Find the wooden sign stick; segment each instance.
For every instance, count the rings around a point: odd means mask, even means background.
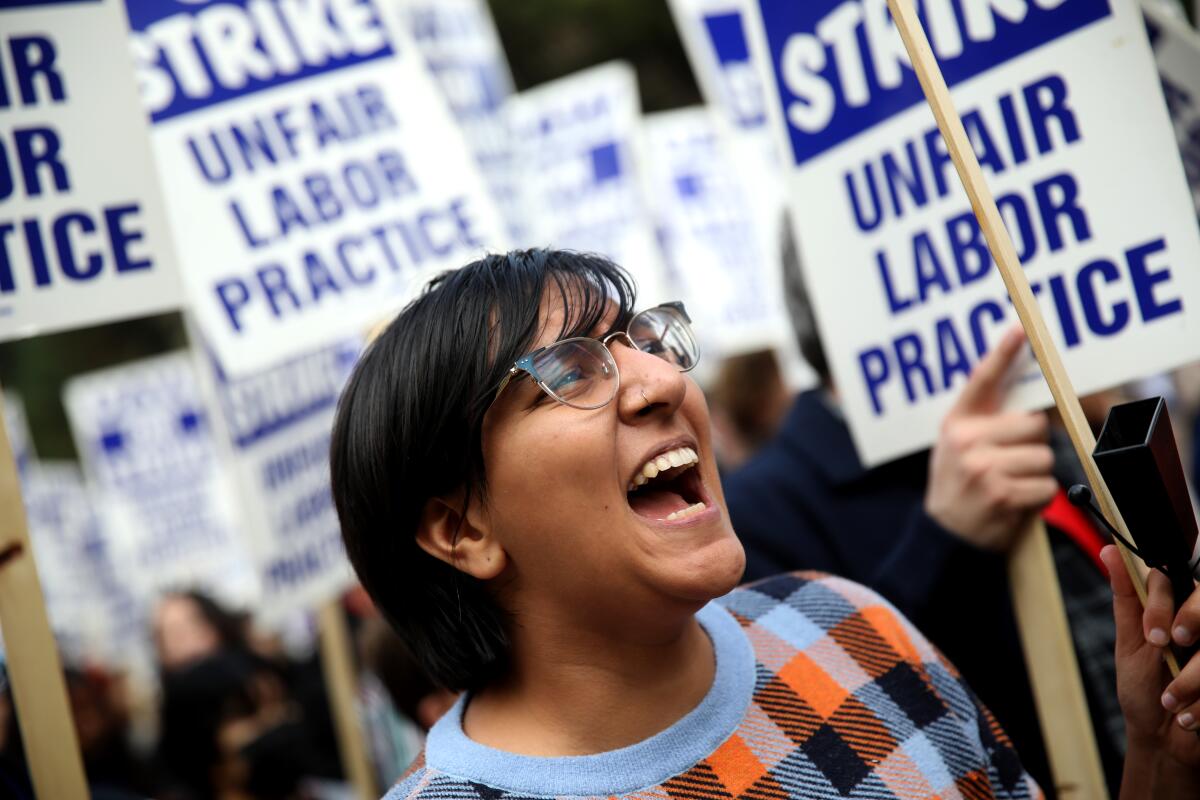
[[[1057,794],[1061,798],[1108,798],[1107,786],[1097,744],[1046,529],[1040,517],[1036,516],[1016,541],[1008,559],[1008,574],[1018,628],[1036,707]]]
[[[0,628],[3,632],[8,674],[35,794],[44,800],[86,800],[89,796],[79,746],[70,711],[61,663],[49,622],[29,537],[18,472],[3,419],[0,413]]]
[[[1106,517],[1124,537],[1133,540],[1109,490],[1092,457],[1095,439],[1042,315],[960,119],[954,107],[943,77],[910,0],[886,0],[925,94],[994,259],[1087,477]],[[1146,599],[1145,583],[1133,555],[1117,541],[1125,565],[1143,605]],[[1164,654],[1174,676],[1180,668],[1168,649]]]
[[[1104,514],[1126,538],[1130,534],[1093,459],[1095,439],[1041,313],[948,90],[911,0],[887,0],[888,6],[986,240],[1078,456]],[[1010,564],[1016,605],[1026,643],[1026,652],[1053,771],[1061,792],[1066,789],[1085,797],[1104,796],[1089,788],[1098,778],[1087,764],[1095,759],[1078,751],[1067,753],[1074,741],[1051,729],[1061,726],[1063,715],[1055,708],[1043,707],[1042,698],[1053,699],[1056,708],[1064,700],[1070,703],[1070,718],[1086,717],[1086,707],[1077,709],[1080,698],[1071,698],[1057,690],[1063,672],[1073,672],[1079,682],[1074,658],[1064,664],[1058,656],[1072,650],[1066,630],[1053,631],[1033,623],[1050,608],[1061,612],[1061,597],[1048,550],[1039,539],[1044,539],[1044,529],[1027,534],[1014,551]],[[1118,542],[1122,560],[1144,605],[1146,597],[1145,583],[1132,555]],[[1164,653],[1173,676],[1180,670],[1171,652]],[[1085,741],[1095,747],[1089,724]],[[1040,638],[1049,635],[1052,640],[1043,645]]]
[[[319,612],[319,638],[322,667],[325,676],[343,768],[359,800],[376,800],[378,796],[375,778],[367,753],[364,736],[357,711],[356,682],[349,633],[340,603],[335,599],[322,605]]]

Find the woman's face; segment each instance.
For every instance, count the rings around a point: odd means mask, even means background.
[[[659,357],[632,349],[619,337],[609,344],[620,374],[620,386],[611,403],[590,411],[566,406],[546,396],[528,377],[511,382],[489,412],[484,424],[483,447],[488,488],[482,515],[506,552],[507,565],[499,580],[501,604],[518,615],[547,614],[570,617],[573,624],[593,626],[628,625],[639,615],[650,621],[669,618],[663,613],[671,609],[688,614],[737,585],[744,568],[744,552],[730,525],[712,451],[708,409],[695,381]],[[543,333],[534,347],[552,343],[563,322],[562,301],[550,294],[543,306]],[[645,465],[664,457],[669,468],[630,492],[638,477],[659,470]],[[616,308],[599,331],[607,329]]]

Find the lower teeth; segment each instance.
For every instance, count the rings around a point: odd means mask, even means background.
[[[686,508],[673,512],[665,518],[669,521],[676,520],[687,517],[704,510],[706,506],[704,502],[698,502]]]

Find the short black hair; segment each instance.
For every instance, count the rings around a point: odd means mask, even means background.
[[[366,349],[340,397],[331,443],[332,488],[347,553],[365,589],[435,683],[453,690],[478,688],[505,671],[508,661],[506,618],[484,584],[421,550],[415,536],[423,508],[430,499],[463,489],[468,501],[487,498],[480,432],[496,388],[514,361],[529,352],[542,329],[541,311],[544,294],[558,292],[567,311],[557,338],[592,335],[615,305],[617,326],[631,317],[637,289],[628,273],[603,256],[559,250],[533,249],[488,256],[434,279]]]

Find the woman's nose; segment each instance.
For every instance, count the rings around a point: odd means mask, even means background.
[[[619,413],[624,422],[634,424],[660,416],[671,416],[683,402],[687,387],[687,380],[677,367],[661,358],[630,347],[617,345],[613,350],[622,379],[617,400]]]

